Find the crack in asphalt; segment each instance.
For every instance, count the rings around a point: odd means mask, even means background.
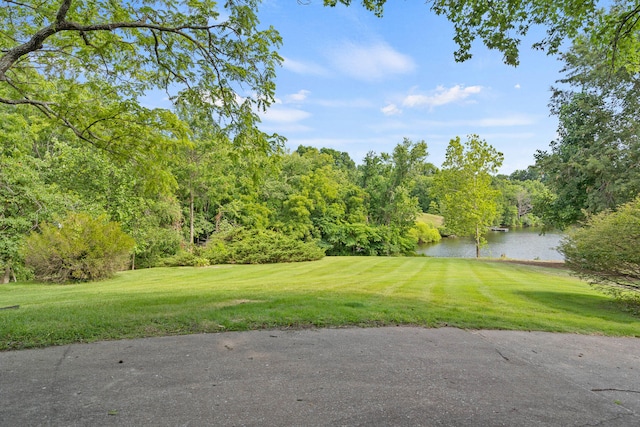
[[[595,392],[614,391],[618,392],[635,393],[640,393],[640,391],[636,390],[621,389],[613,388],[598,388],[594,389],[591,389],[591,391]]]

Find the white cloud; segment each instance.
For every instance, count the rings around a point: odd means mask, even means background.
[[[371,101],[363,98],[355,98],[351,99],[321,99],[315,100],[311,103],[324,107],[331,108],[375,108],[375,104]]]
[[[390,104],[380,109],[382,113],[387,116],[397,115],[402,113],[402,110],[397,107],[398,106],[394,104]]]
[[[439,86],[430,94],[426,95],[422,94],[412,94],[405,97],[402,103],[403,106],[411,108],[416,107],[427,106],[431,108],[465,100],[471,96],[479,93],[483,90],[483,86],[471,86],[465,87],[460,85],[456,85],[450,88]]]
[[[312,92],[302,89],[304,90],[301,90],[296,93],[287,95],[285,99],[287,103],[300,103],[306,100],[308,95]]]
[[[523,126],[532,125],[536,123],[536,121],[534,117],[523,115],[509,115],[509,116],[489,118],[480,119],[472,121],[472,124],[481,127],[500,127]]]
[[[416,66],[412,58],[396,51],[386,43],[382,42],[370,45],[360,45],[350,42],[344,42],[333,49],[328,53],[329,59],[333,66],[343,73],[359,80],[370,81],[378,81],[390,75],[399,74],[405,74],[414,70]]]
[[[305,133],[309,132],[313,130],[311,127],[296,123],[290,123],[288,124],[274,124],[270,125],[268,124],[264,124],[260,125],[260,129],[265,132],[270,132],[277,133],[283,135],[301,133]]]
[[[522,114],[515,114],[498,117],[488,117],[479,119],[457,120],[422,120],[418,122],[421,125],[429,128],[442,128],[485,127],[504,127],[527,126],[534,125],[539,122],[539,118],[540,117]]]
[[[520,89],[521,87],[521,86],[519,83],[515,85],[514,88],[516,89]]]
[[[326,76],[330,73],[323,67],[317,64],[309,62],[297,61],[283,56],[283,68],[298,74],[309,75],[322,76]]]
[[[297,109],[291,109],[275,107],[272,107],[262,114],[261,115],[262,120],[267,122],[288,123],[293,123],[301,121],[311,116],[309,112]]]

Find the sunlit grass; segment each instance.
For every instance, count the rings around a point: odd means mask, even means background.
[[[417,222],[423,222],[428,224],[432,224],[433,226],[437,228],[443,225],[444,223],[444,217],[437,215],[425,213],[421,213],[416,219]]]
[[[110,339],[265,328],[365,326],[407,324],[435,327],[446,325],[464,328],[559,331],[592,334],[640,336],[640,319],[623,311],[617,303],[561,270],[468,259],[357,257],[329,257],[316,262],[270,265],[233,265],[202,268],[163,268],[124,272],[113,279],[101,282],[69,285],[53,285],[26,283],[0,285],[0,307],[19,305],[18,309],[0,310],[0,349],[11,349]]]

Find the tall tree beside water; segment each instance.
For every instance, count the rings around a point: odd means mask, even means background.
[[[497,151],[485,141],[476,135],[470,135],[464,145],[458,137],[451,140],[446,152],[446,156],[440,172],[435,176],[434,189],[440,203],[440,211],[445,219],[445,226],[457,236],[473,236],[476,247],[476,257],[480,257],[480,247],[486,243],[485,235],[489,226],[493,225],[498,216],[498,199],[501,193],[492,187],[492,174],[496,173],[503,161],[503,154]]]

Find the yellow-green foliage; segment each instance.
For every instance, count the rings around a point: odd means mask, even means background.
[[[414,227],[410,231],[410,235],[417,240],[419,244],[426,243],[438,242],[441,240],[441,236],[437,228],[436,228],[430,223],[420,222],[416,222]]]
[[[200,267],[205,267],[210,265],[210,262],[208,258],[201,257],[194,253],[186,251],[180,251],[175,255],[167,258],[163,260],[160,264],[160,266],[173,267],[181,266]]]
[[[54,282],[98,280],[112,276],[115,272],[124,268],[135,243],[133,239],[122,231],[118,223],[108,221],[106,216],[94,217],[81,213],[72,213],[59,224],[42,224],[40,233],[34,232],[25,240],[24,248],[25,264],[34,271],[35,276],[38,280]]]
[[[626,292],[635,292],[637,298],[640,294],[640,197],[634,201],[621,205],[616,212],[604,212],[590,218],[586,224],[582,227],[569,230],[559,249],[565,258],[567,266],[573,270],[577,275],[595,285],[601,286],[604,291],[617,295]]]

